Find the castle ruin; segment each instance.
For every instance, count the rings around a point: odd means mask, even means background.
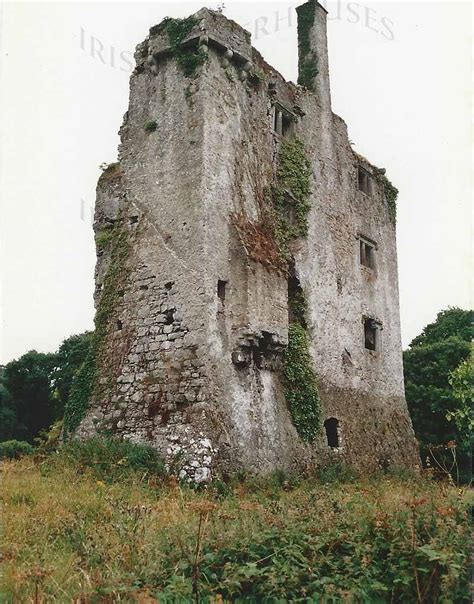
[[[179,477],[199,482],[245,470],[264,474],[276,469],[301,470],[342,461],[363,470],[417,465],[417,449],[404,395],[399,312],[395,216],[396,191],[381,170],[352,150],[345,122],[331,111],[325,8],[313,0],[298,7],[299,85],[288,82],[251,46],[250,33],[220,13],[205,9],[184,20],[164,19],[135,50],[136,66],[130,80],[130,102],[120,134],[119,162],[108,167],[99,178],[94,229],[97,249],[96,286],[96,328],[93,347],[79,377],[65,420],[65,432],[81,437],[105,433],[156,447]]]

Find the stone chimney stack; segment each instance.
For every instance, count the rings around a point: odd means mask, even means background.
[[[310,0],[296,8],[298,20],[298,83],[305,86],[315,94],[322,111],[331,112],[331,106],[327,37],[327,10],[316,0]]]

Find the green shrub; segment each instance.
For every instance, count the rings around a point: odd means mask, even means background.
[[[0,442],[0,459],[17,459],[24,456],[34,454],[34,447],[29,443],[25,441],[10,440],[8,441]]]
[[[157,126],[158,126],[157,122],[154,120],[150,120],[145,123],[144,128],[147,132],[153,132],[157,130]]]
[[[48,458],[53,465],[64,462],[73,465],[79,473],[90,472],[96,479],[104,481],[113,481],[120,480],[135,472],[146,473],[152,475],[164,476],[164,463],[156,450],[150,447],[116,439],[94,437],[90,439],[79,441],[71,441],[62,447],[58,456]]]

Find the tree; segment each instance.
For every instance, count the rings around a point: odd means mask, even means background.
[[[54,384],[55,388],[54,397],[56,405],[55,412],[57,416],[63,416],[65,405],[68,400],[74,378],[77,372],[84,362],[92,340],[93,332],[87,331],[81,334],[74,335],[64,340],[56,354],[56,368],[54,374]]]
[[[5,376],[5,367],[0,367],[0,441],[9,440],[13,438],[15,427],[17,423],[17,419],[16,414],[12,407],[12,397],[5,384],[6,379]]]
[[[460,363],[456,369],[449,374],[449,383],[452,388],[454,398],[458,401],[458,407],[454,410],[448,411],[447,416],[448,421],[454,421],[463,447],[466,449],[470,447],[474,432],[474,416],[472,408],[472,404],[474,397],[474,368],[472,358],[468,358]]]
[[[18,359],[6,364],[3,385],[11,397],[3,409],[3,413],[11,420],[14,413],[16,421],[10,437],[31,442],[38,433],[48,427],[54,419],[52,393],[51,394],[52,376],[55,365],[55,355],[42,353],[33,350],[28,352]]]
[[[459,442],[461,454],[468,453],[463,437],[456,423],[447,419],[457,413],[461,407],[460,399],[456,397],[450,382],[450,374],[469,357],[471,349],[471,328],[473,313],[459,308],[449,308],[438,314],[435,322],[426,326],[420,335],[411,342],[409,349],[404,352],[404,362],[406,397],[415,432],[422,446],[443,445],[452,440]]]
[[[86,357],[92,335],[91,331],[68,338],[62,343],[57,353],[40,353],[34,350],[28,352],[18,359],[11,362],[0,370],[0,441],[11,440],[25,440],[32,443],[42,430],[46,430],[55,421],[62,418],[65,404],[68,398],[74,377]]]

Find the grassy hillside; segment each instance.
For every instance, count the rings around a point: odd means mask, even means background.
[[[335,481],[331,476],[294,482],[279,477],[260,483],[250,480],[229,486],[219,483],[199,492],[179,485],[174,478],[163,478],[149,471],[127,470],[127,458],[117,460],[107,469],[107,462],[87,464],[60,453],[44,458],[29,457],[2,463],[3,540],[3,574],[0,601],[5,602],[208,602],[246,601],[255,602],[468,602],[468,492],[422,478],[381,477],[360,481]]]

